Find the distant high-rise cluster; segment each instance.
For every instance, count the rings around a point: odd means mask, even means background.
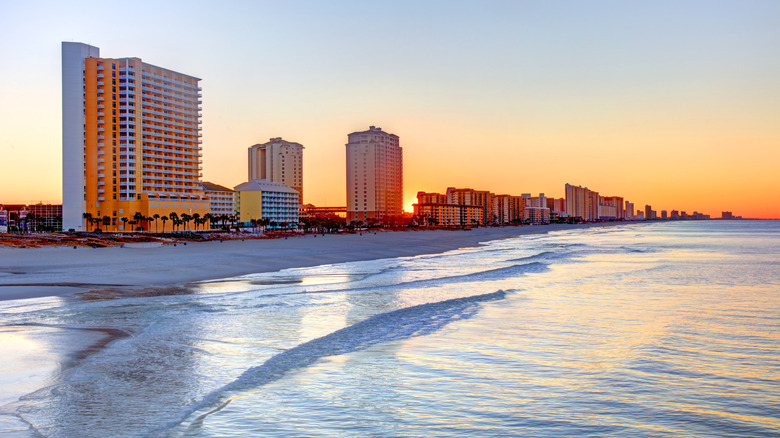
[[[369,130],[349,134],[346,146],[347,200],[347,221],[366,221],[370,219],[380,219],[384,216],[399,215],[403,213],[403,158],[398,136],[384,132],[378,127],[370,126]]]
[[[422,221],[431,224],[447,226],[474,226],[478,225],[522,223],[543,224],[553,221],[580,222],[657,219],[658,215],[649,205],[635,213],[634,204],[618,196],[602,196],[597,192],[584,187],[565,184],[565,198],[549,198],[542,193],[535,197],[528,194],[517,196],[505,194],[497,195],[488,191],[465,188],[448,188],[446,194],[419,192],[417,196],[418,202],[413,206],[415,215]],[[674,210],[669,217],[663,210],[660,219],[705,219],[710,217],[695,212],[692,216],[684,212],[680,213]]]
[[[555,200],[546,197],[543,193],[536,197],[526,194],[516,196],[503,194],[497,195],[489,191],[477,190],[469,188],[459,188],[449,187],[445,194],[418,192],[418,203],[414,204],[414,213],[429,223],[444,226],[472,226],[490,224],[525,223],[550,223],[550,207],[555,205]]]

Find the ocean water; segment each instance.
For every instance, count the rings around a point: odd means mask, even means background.
[[[273,437],[458,436],[675,436],[780,436],[780,221],[703,221],[623,225],[523,236],[439,254],[293,269],[200,283],[192,292],[175,288],[123,298],[112,290],[74,297],[0,302],[0,347],[14,353],[0,361],[5,393],[0,392],[0,432],[8,436],[98,437],[117,436]]]

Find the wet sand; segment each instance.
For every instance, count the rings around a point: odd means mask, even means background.
[[[529,234],[535,234],[615,224],[556,225],[478,228],[470,230],[414,230],[397,232],[383,231],[336,235],[310,235],[276,239],[213,241],[151,247],[74,248],[70,246],[33,248],[0,247],[0,300],[68,295],[103,289],[119,290],[156,288],[187,285],[187,283],[290,268],[315,266],[325,264],[437,253],[460,248],[475,246],[482,242]]]

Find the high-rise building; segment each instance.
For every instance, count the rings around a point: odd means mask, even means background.
[[[644,214],[645,220],[650,220],[657,219],[657,213],[654,209],[653,211],[651,205],[646,205],[644,210]]]
[[[347,221],[365,221],[372,218],[379,219],[387,215],[399,215],[403,213],[403,158],[398,136],[384,132],[379,127],[371,126],[368,131],[349,133],[346,146],[347,188]]]
[[[504,194],[499,195],[495,195],[493,199],[493,210],[498,224],[516,223],[524,219],[525,199],[521,196],[516,196]]]
[[[538,197],[532,197],[530,193],[520,195],[523,197],[525,206],[524,209],[523,218],[527,223],[541,224],[550,222],[550,210],[547,206],[547,199],[544,193],[540,193]]]
[[[285,141],[279,136],[266,143],[253,145],[248,150],[248,180],[259,179],[282,183],[296,190],[299,194],[301,205],[303,201],[303,163],[302,159],[304,147],[298,143]]]
[[[599,209],[598,218],[601,220],[623,220],[625,215],[624,208],[624,201],[622,197],[614,196],[599,196]]]
[[[592,191],[586,187],[576,186],[565,184],[566,212],[569,216],[578,217],[585,221],[594,221],[598,219],[599,196],[598,192]]]
[[[201,96],[198,78],[142,62],[140,58],[101,58],[97,47],[75,42],[62,42],[63,194],[63,229],[84,229],[85,214],[101,219],[102,229],[123,230],[122,217],[132,217],[137,213],[145,217],[155,215],[209,213],[209,203],[200,188],[201,167],[200,112]]]

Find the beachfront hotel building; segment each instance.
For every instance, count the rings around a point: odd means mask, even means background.
[[[262,220],[267,219],[279,226],[297,224],[299,217],[299,203],[298,192],[282,183],[259,179],[254,179],[235,186],[235,211],[240,222],[247,224],[254,220]]]
[[[531,194],[522,194],[524,201],[523,220],[528,223],[537,224],[546,224],[550,222],[550,210],[547,204],[547,199],[543,192],[536,197],[532,197]]]
[[[576,186],[567,183],[565,185],[566,213],[572,217],[578,217],[585,221],[594,221],[598,219],[598,204],[599,196],[598,192],[590,190],[586,187]]]
[[[626,218],[629,219],[633,219],[635,216],[635,210],[634,203],[627,201],[625,201],[625,206],[624,213]]]
[[[209,211],[212,216],[221,215],[233,215],[234,213],[235,195],[234,190],[211,182],[203,181],[201,184],[201,189],[209,200]]]
[[[382,131],[380,127],[370,126],[369,130],[348,134],[348,142],[346,146],[346,161],[347,179],[346,183],[347,213],[347,221],[366,221],[370,219],[380,219],[384,216],[403,214],[403,158],[398,136]]]
[[[447,194],[424,192],[420,191],[417,195],[418,202],[413,205],[414,214],[424,220],[427,225],[454,226],[464,227],[479,224],[483,216],[484,206],[473,204],[457,203],[456,199],[448,197]]]
[[[304,146],[299,143],[286,141],[277,136],[266,143],[253,145],[248,150],[248,180],[259,179],[282,183],[298,191],[300,203],[303,203],[303,163],[302,159]]]
[[[525,201],[522,196],[518,196],[503,194],[501,195],[495,195],[493,199],[493,210],[496,217],[496,222],[500,224],[517,223],[523,220],[524,215]]]
[[[209,203],[200,187],[201,167],[201,96],[198,78],[142,62],[140,58],[101,58],[97,47],[75,42],[62,42],[63,229],[85,229],[85,213],[103,220],[103,229],[123,230],[122,217],[132,217],[136,212],[147,217],[155,215],[209,213]]]
[[[622,197],[618,196],[599,196],[599,219],[606,220],[622,220],[626,218],[625,202],[624,202]]]
[[[493,223],[496,219],[494,208],[494,193],[489,191],[477,190],[469,188],[459,189],[460,188],[449,187],[446,192],[447,202],[452,204],[465,205],[477,205],[482,207],[482,214],[477,223],[484,224]]]

